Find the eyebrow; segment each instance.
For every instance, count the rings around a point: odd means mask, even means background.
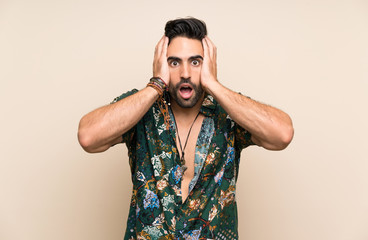
[[[182,61],[182,59],[178,57],[172,56],[171,56],[167,58],[167,61],[178,61],[178,62]],[[202,59],[204,58],[200,55],[196,55],[189,57],[189,60],[198,59],[204,60]]]
[[[176,61],[180,62],[182,60],[180,58],[172,56],[171,56],[167,58],[167,61]]]
[[[192,56],[188,59],[191,60],[195,59],[199,59],[203,60],[203,57],[200,55],[194,55],[196,56]]]

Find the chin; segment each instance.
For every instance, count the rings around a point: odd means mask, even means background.
[[[183,100],[185,101],[177,101],[177,103],[180,107],[185,108],[193,108],[197,103],[198,102],[191,101],[187,101]]]
[[[173,97],[173,98],[178,105],[182,108],[191,108],[195,106],[198,102],[198,98],[194,94],[191,98],[187,99],[184,99],[179,96],[179,94],[175,94],[177,95]]]

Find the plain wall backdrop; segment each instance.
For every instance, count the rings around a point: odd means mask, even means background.
[[[218,48],[218,78],[227,87],[284,110],[291,115],[295,129],[294,140],[286,150],[279,152],[268,151],[258,147],[251,147],[243,151],[237,188],[240,240],[368,240],[368,234],[368,126],[368,2],[364,0],[321,0],[193,1],[62,0],[0,0],[0,149],[0,240],[112,240],[123,239],[132,190],[126,145],[115,146],[105,153],[89,154],[84,152],[77,142],[77,129],[80,118],[89,111],[108,103],[115,97],[133,88],[143,89],[151,76],[154,47],[162,35],[166,21],[179,17],[194,16],[207,22],[210,37]]]

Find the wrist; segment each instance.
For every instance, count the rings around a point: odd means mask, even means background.
[[[159,76],[155,77],[153,77],[150,79],[150,83],[152,81],[156,82],[161,85],[163,85],[161,86],[165,89],[163,90],[167,90],[168,88],[168,84]]]
[[[160,74],[159,72],[155,71],[153,73],[153,77],[151,78],[157,78],[161,80],[166,86],[167,88],[169,85],[169,78],[170,80],[169,76],[166,76],[166,74]]]
[[[159,77],[152,77],[147,85],[147,87],[150,87],[156,90],[159,95],[160,99],[162,97],[164,93],[167,89],[167,84]]]
[[[205,91],[211,95],[213,95],[214,91],[215,93],[217,89],[222,86],[217,79],[213,78],[209,78],[208,80],[202,82],[202,86]]]

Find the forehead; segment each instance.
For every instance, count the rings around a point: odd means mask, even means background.
[[[168,57],[173,56],[178,57],[183,59],[186,58],[197,55],[203,56],[203,49],[201,41],[200,41],[196,39],[191,39],[184,37],[176,37],[171,40],[167,50],[167,55]]]

